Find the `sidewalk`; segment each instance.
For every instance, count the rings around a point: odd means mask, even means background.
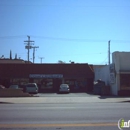
[[[8,103],[51,103],[49,104],[54,103],[115,103],[130,102],[130,97],[105,97],[95,96],[93,97],[20,97],[12,98],[14,97],[10,98],[0,98],[0,104],[5,103],[5,104]]]

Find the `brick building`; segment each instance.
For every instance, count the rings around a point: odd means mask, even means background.
[[[27,64],[7,63],[9,64],[2,63],[4,64],[0,64],[0,84],[5,85],[3,86],[9,87],[11,83],[12,84],[16,84],[21,85],[25,84],[29,82],[33,82],[37,83],[41,92],[47,91],[57,92],[61,83],[66,83],[70,85],[71,92],[76,92],[74,91],[81,92],[85,92],[92,91],[93,89],[93,83],[94,75],[93,66],[88,64]]]

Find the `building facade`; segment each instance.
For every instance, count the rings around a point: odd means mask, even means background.
[[[52,92],[57,92],[61,83],[65,83],[69,84],[71,92],[75,92],[75,91],[79,92],[84,91],[82,92],[92,91],[93,89],[93,84],[94,74],[93,67],[92,65],[84,64],[0,64],[0,84],[4,85],[4,86],[8,87],[12,84],[17,84],[21,86],[25,84],[30,82],[34,82],[38,84],[39,88],[40,91],[43,92],[51,91]]]
[[[104,66],[105,67],[97,68],[95,71],[95,80],[99,79],[103,79],[101,80],[105,81],[106,85],[109,85],[111,88],[111,94],[114,95],[121,95],[125,96],[130,95],[130,52],[115,52],[113,53],[112,54],[112,64]]]

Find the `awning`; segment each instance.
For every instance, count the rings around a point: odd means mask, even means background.
[[[130,70],[124,70],[126,71],[121,70],[120,69],[119,74],[130,74]]]

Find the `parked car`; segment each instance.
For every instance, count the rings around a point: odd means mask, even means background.
[[[26,85],[26,92],[30,93],[34,93],[37,94],[38,92],[38,87],[36,83],[29,83],[27,84]]]
[[[65,92],[68,93],[70,92],[70,89],[68,84],[61,84],[59,89],[59,93]]]
[[[0,84],[0,89],[5,89],[5,86],[1,85]]]
[[[17,85],[10,85],[10,87],[8,88],[15,89],[19,89],[19,86]]]

